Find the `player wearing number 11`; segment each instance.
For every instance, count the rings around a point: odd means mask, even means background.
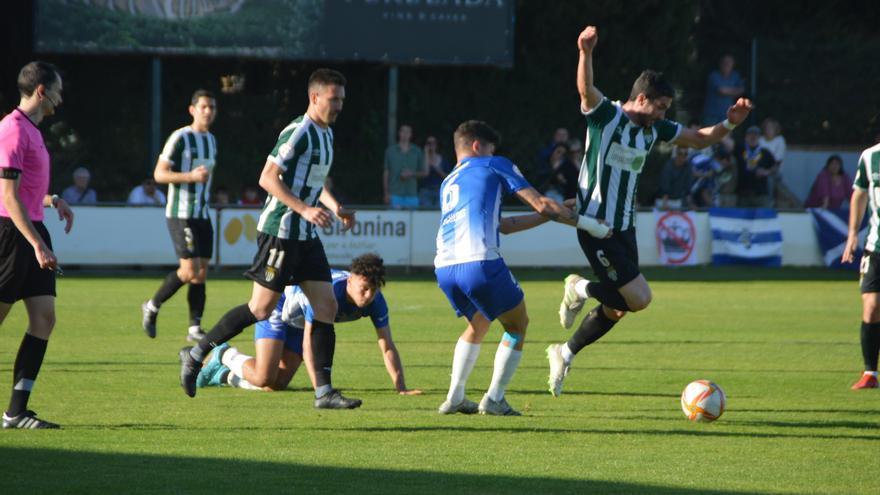
[[[664,117],[673,102],[674,90],[661,73],[646,69],[635,81],[628,100],[623,103],[609,101],[594,85],[592,54],[598,42],[598,30],[590,25],[580,33],[577,41],[579,56],[577,82],[581,111],[586,119],[585,154],[578,179],[577,210],[579,216],[595,219],[604,228],[587,231],[578,230],[578,241],[599,281],[590,282],[573,273],[565,279],[564,296],[560,308],[560,321],[564,328],[570,328],[588,297],[593,297],[601,303],[587,315],[567,343],[550,345],[547,350],[550,365],[549,390],[555,397],[561,393],[563,380],[575,354],[607,333],[626,313],[644,310],[651,301],[651,291],[644,276],[639,272],[635,228],[635,200],[638,181],[648,154],[659,140],[691,148],[703,148],[717,143],[748,116],[752,105],[748,99],[741,98],[728,109],[726,121],[701,129],[689,129]]]
[[[254,282],[250,301],[228,311],[208,334],[194,347],[185,347],[180,351],[181,369],[180,380],[186,394],[193,398],[196,392],[196,379],[204,359],[213,348],[233,338],[249,326],[270,316],[287,285],[298,285],[311,303],[314,315],[312,323],[306,325],[303,341],[303,356],[315,389],[315,408],[351,408],[360,406],[360,400],[346,398],[331,387],[331,371],[335,341],[334,323],[337,306],[331,283],[331,271],[316,227],[329,227],[333,221],[330,211],[341,220],[346,230],[354,224],[354,212],[344,208],[324,186],[333,160],[333,133],[330,127],[342,110],[345,93],[345,78],[340,72],[319,68],[310,77],[308,85],[309,106],[305,114],[297,118],[282,131],[276,145],[268,157],[258,183],[269,193],[258,223],[258,251],[245,276]],[[318,206],[319,201],[330,212]]]

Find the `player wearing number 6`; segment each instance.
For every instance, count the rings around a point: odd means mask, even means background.
[[[552,219],[572,225],[576,224],[574,212],[532,188],[516,167],[506,158],[493,155],[500,136],[484,122],[468,121],[461,124],[453,135],[458,164],[441,185],[442,218],[437,236],[436,273],[438,283],[458,316],[466,316],[468,325],[455,346],[450,387],[446,401],[438,408],[441,414],[463,413],[467,414],[520,415],[505,401],[504,392],[519,363],[528,321],[523,292],[501,257],[499,249],[499,232],[507,234],[531,228]],[[480,351],[481,343],[494,319],[502,322],[505,332],[495,355],[494,372],[489,390],[478,405],[465,398],[465,386]],[[514,194],[539,214],[501,218],[500,207],[504,194]]]
[[[599,38],[596,27],[588,26],[580,34],[577,41],[579,56],[577,80],[581,111],[586,119],[585,153],[578,180],[577,213],[583,217],[593,219],[599,227],[578,232],[578,241],[599,281],[591,283],[575,274],[566,276],[563,301],[560,306],[560,322],[564,328],[570,328],[587,298],[594,297],[601,303],[587,315],[567,343],[550,345],[547,350],[550,367],[549,385],[551,394],[558,396],[574,355],[609,331],[626,313],[644,310],[651,301],[651,290],[639,269],[635,229],[635,199],[639,178],[648,154],[657,142],[664,141],[692,148],[702,148],[717,143],[748,116],[752,105],[748,99],[740,98],[728,111],[726,120],[713,126],[696,130],[687,128],[664,117],[673,102],[674,90],[661,73],[646,69],[636,80],[628,100],[623,103],[609,101],[594,85],[592,54]]]
[[[859,381],[852,385],[852,390],[878,388],[878,354],[880,354],[880,179],[880,145],[876,145],[862,152],[854,182],[850,210],[848,237],[842,257],[842,263],[853,263],[855,251],[858,245],[858,232],[867,206],[870,216],[869,233],[866,240],[861,265],[861,288],[863,307],[861,330],[861,346],[864,364],[864,372]]]
[[[245,276],[254,282],[250,301],[228,311],[208,334],[194,347],[184,347],[179,354],[181,362],[180,384],[189,397],[196,396],[196,379],[204,359],[211,350],[239,334],[247,327],[270,316],[287,285],[298,285],[311,303],[314,315],[312,322],[306,326],[303,341],[303,356],[313,380],[316,395],[315,408],[351,408],[360,406],[360,400],[345,398],[331,386],[331,371],[335,341],[334,320],[338,309],[331,283],[331,271],[316,227],[329,227],[333,220],[330,212],[318,206],[319,202],[339,218],[346,230],[354,223],[354,212],[346,209],[324,187],[333,159],[333,133],[330,128],[342,110],[345,93],[345,78],[340,72],[319,68],[310,77],[308,87],[309,106],[305,114],[297,118],[282,131],[276,145],[268,157],[258,183],[269,193],[258,223],[258,251]]]

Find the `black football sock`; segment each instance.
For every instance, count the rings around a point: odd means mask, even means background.
[[[200,340],[196,346],[190,351],[190,355],[196,360],[200,362],[208,355],[213,348],[224,343],[238,335],[247,327],[259,321],[257,317],[253,314],[247,304],[243,304],[230,310],[224,315],[207,335]]]
[[[200,284],[190,283],[189,285],[187,297],[189,308],[190,326],[200,326],[201,321],[205,306],[206,296],[206,286],[204,283]]]
[[[601,304],[587,314],[577,329],[568,341],[567,345],[572,354],[576,354],[584,347],[593,343],[606,334],[617,322],[607,317]]]
[[[880,322],[876,323],[867,323],[863,322],[861,325],[861,346],[865,367],[865,371],[877,371],[878,367],[878,353],[880,353]]]
[[[332,386],[331,373],[335,347],[336,336],[333,324],[314,320],[311,326],[311,341],[313,360],[315,369],[316,389],[325,385]]]
[[[153,304],[158,308],[166,301],[172,297],[185,283],[178,278],[176,270],[168,274],[160,287],[153,297],[152,300]]]
[[[594,282],[590,281],[587,286],[587,290],[589,294],[603,304],[607,306],[621,311],[625,311],[629,312],[630,310],[625,300],[616,287],[609,284],[601,282]]]
[[[26,333],[21,344],[15,361],[13,375],[13,389],[7,413],[8,416],[16,416],[27,410],[28,400],[43,361],[47,347],[48,341],[36,337]]]

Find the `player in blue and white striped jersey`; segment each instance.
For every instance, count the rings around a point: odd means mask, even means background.
[[[446,401],[438,408],[441,414],[463,413],[467,414],[520,415],[505,401],[504,392],[519,363],[528,321],[523,292],[499,254],[500,233],[511,233],[534,227],[551,219],[572,225],[576,223],[575,212],[533,189],[514,164],[505,158],[493,156],[500,136],[484,122],[468,121],[460,124],[453,135],[458,163],[441,185],[442,216],[436,243],[435,271],[439,285],[449,300],[457,315],[467,317],[468,325],[455,347],[450,387]],[[495,356],[494,373],[489,390],[478,405],[465,398],[465,386],[480,351],[481,343],[492,321],[497,318],[506,329]],[[539,213],[513,217],[501,218],[500,209],[503,196],[513,194]]]
[[[285,288],[284,293],[269,318],[258,323],[255,331],[256,357],[247,356],[225,344],[214,350],[211,361],[199,372],[197,386],[228,385],[251,390],[282,390],[287,387],[303,360],[303,341],[305,330],[314,321],[314,311],[304,291],[297,284]],[[421,390],[407,388],[400,356],[391,335],[388,306],[382,292],[385,271],[383,261],[378,255],[370,253],[353,259],[349,271],[333,270],[333,290],[337,303],[336,324],[369,317],[373,324],[388,373],[397,392],[402,395],[420,395]]]

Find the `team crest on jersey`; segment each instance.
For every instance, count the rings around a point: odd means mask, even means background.
[[[264,276],[266,282],[270,282],[275,279],[276,274],[276,270],[274,267],[268,266],[265,271]]]
[[[291,147],[289,143],[285,142],[279,148],[279,156],[284,157],[285,157],[289,156],[291,149]]]
[[[652,129],[646,128],[643,130],[644,138],[646,146],[650,146],[654,138]]]

